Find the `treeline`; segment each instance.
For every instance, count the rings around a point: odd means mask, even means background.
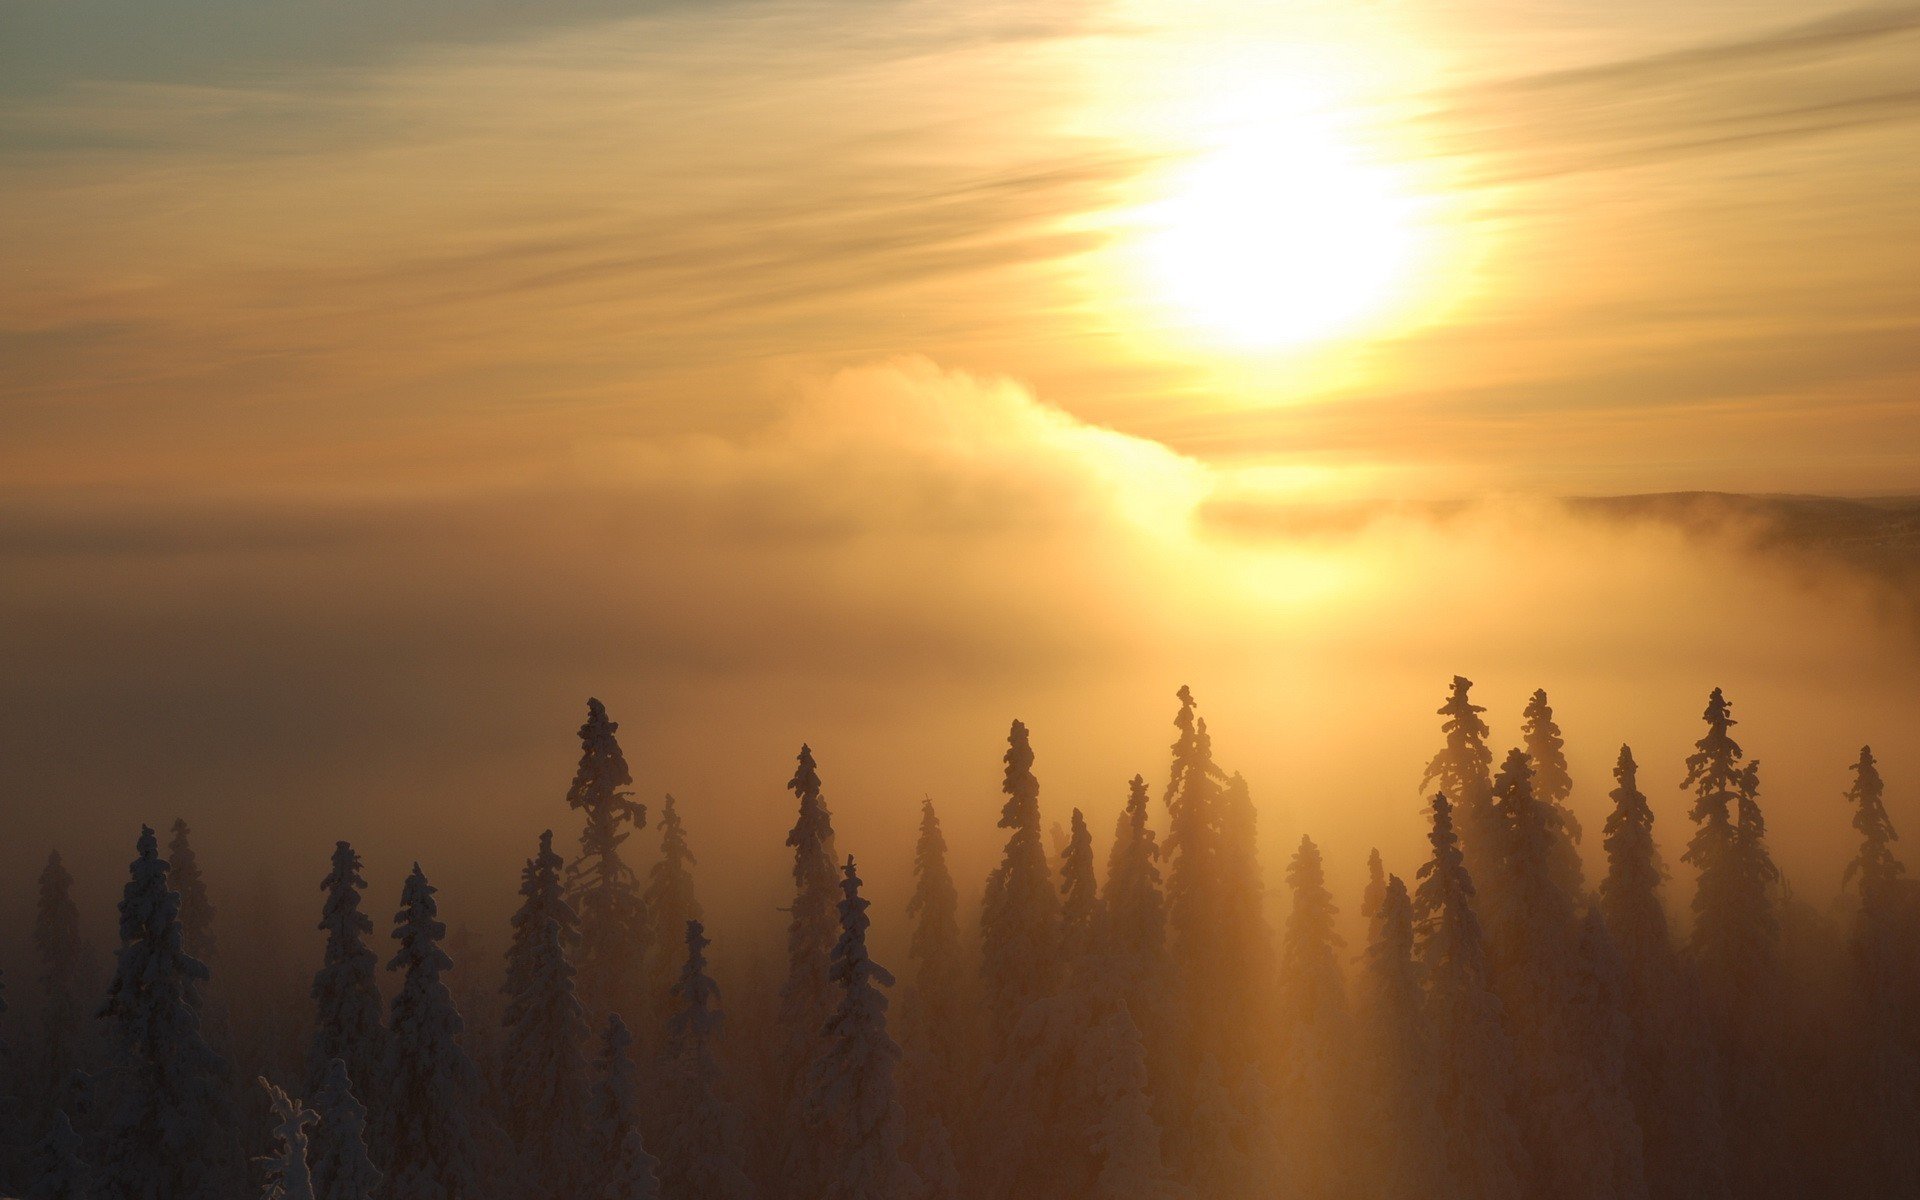
[[[1605,874],[1587,879],[1561,733],[1543,691],[1525,707],[1522,745],[1498,757],[1468,680],[1455,678],[1423,786],[1431,854],[1407,879],[1370,862],[1363,947],[1343,946],[1318,847],[1304,837],[1284,870],[1292,908],[1277,936],[1266,919],[1254,802],[1244,778],[1221,767],[1191,692],[1181,689],[1166,783],[1133,778],[1103,859],[1079,810],[1057,842],[1047,835],[1029,730],[1014,721],[1004,756],[1003,848],[975,922],[962,909],[935,805],[925,802],[913,864],[906,959],[899,980],[868,953],[871,914],[854,857],[839,843],[812,752],[797,755],[784,963],[726,998],[710,973],[689,835],[670,796],[657,815],[658,849],[643,877],[630,839],[648,824],[608,713],[592,700],[568,800],[582,828],[569,856],[544,832],[523,870],[496,1006],[449,987],[449,941],[428,876],[416,863],[401,889],[383,995],[359,856],[341,841],[321,884],[325,952],[306,995],[237,1011],[207,967],[244,979],[250,964],[214,942],[214,912],[183,822],[165,848],[144,828],[120,904],[119,945],[106,981],[92,980],[71,882],[56,852],[39,878],[29,1039],[6,1050],[5,1184],[36,1200],[642,1200],[958,1200],[959,1196],[1090,1200],[1725,1200],[1822,1195],[1920,1196],[1920,890],[1902,875],[1874,754],[1863,747],[1844,794],[1859,838],[1841,922],[1788,895],[1768,850],[1759,765],[1736,743],[1730,704],[1715,689],[1684,774],[1693,824],[1681,857],[1697,874],[1689,922],[1669,915],[1663,855],[1632,751],[1620,748],[1604,829]]]

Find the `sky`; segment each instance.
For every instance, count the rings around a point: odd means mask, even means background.
[[[974,819],[961,848],[985,856],[1001,740],[1014,715],[1033,727],[1045,793],[1109,819],[1133,771],[1159,770],[1174,690],[1190,682],[1283,844],[1311,825],[1356,872],[1370,840],[1418,853],[1417,773],[1456,671],[1471,673],[1508,734],[1535,686],[1568,712],[1586,804],[1633,737],[1675,779],[1708,687],[1757,710],[1755,735],[1810,807],[1775,818],[1810,878],[1837,876],[1839,817],[1821,808],[1866,738],[1912,743],[1913,629],[1885,582],[1761,559],[1735,538],[1572,518],[1562,497],[1695,489],[1854,496],[1920,493],[1920,6],[1813,8],[1773,1],[786,0],[272,5],[74,0],[0,7],[0,787],[29,813],[16,850],[187,813],[235,879],[262,839],[376,841],[376,868],[435,847],[457,899],[509,874],[556,807],[589,693],[626,722],[643,797],[674,789],[714,861],[765,866],[782,829],[786,764],[811,738],[849,821],[902,852],[924,792]],[[68,854],[106,877],[132,830]]]

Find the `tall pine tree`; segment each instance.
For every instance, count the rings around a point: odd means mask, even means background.
[[[1545,690],[1535,690],[1523,712],[1523,742],[1533,767],[1535,797],[1549,811],[1553,833],[1553,867],[1560,886],[1568,895],[1581,896],[1585,891],[1584,874],[1578,847],[1582,834],[1580,823],[1567,804],[1573,787],[1564,750],[1564,742]]]
[[[580,1189],[585,1171],[582,1136],[587,1080],[583,1049],[589,1031],[575,989],[575,973],[568,956],[570,947],[579,943],[577,920],[562,891],[559,856],[552,851],[552,831],[545,831],[522,879],[523,904],[512,920],[514,944],[509,954],[508,985],[513,991],[503,1018],[506,1032],[501,1077],[509,1130],[527,1175],[522,1193],[537,1200],[561,1200]]]
[[[685,934],[687,956],[675,994],[679,1007],[669,1023],[663,1084],[668,1096],[671,1124],[660,1153],[660,1180],[664,1196],[705,1200],[753,1200],[756,1192],[742,1165],[744,1154],[740,1113],[720,1095],[717,1043],[723,1022],[718,987],[707,974],[705,952],[709,942],[699,921],[690,921]]]
[[[366,1142],[367,1110],[354,1093],[346,1062],[338,1058],[330,1061],[313,1101],[319,1120],[311,1141],[310,1158],[315,1200],[374,1200],[382,1177],[370,1158]]]
[[[826,1028],[827,1049],[811,1071],[810,1107],[814,1129],[824,1144],[826,1161],[834,1165],[819,1195],[825,1200],[892,1200],[913,1195],[921,1184],[905,1161],[906,1119],[895,1094],[894,1069],[902,1053],[888,1032],[886,988],[894,986],[894,976],[871,958],[867,946],[869,902],[860,896],[861,883],[852,856],[844,866],[843,898],[837,906],[841,932],[832,955],[830,976],[842,996]]]
[[[338,841],[329,871],[319,886],[325,895],[319,929],[326,934],[323,964],[316,973],[309,993],[315,1005],[315,1026],[307,1061],[309,1086],[316,1094],[324,1085],[334,1060],[340,1059],[355,1087],[370,1093],[379,1086],[386,1054],[386,1033],[381,1020],[382,1002],[377,981],[377,956],[363,939],[373,931],[372,919],[360,910],[366,886],[360,857],[347,841]]]
[[[643,1017],[651,1024],[663,1025],[671,1007],[672,986],[678,977],[682,947],[681,940],[687,922],[702,917],[692,869],[698,861],[692,853],[675,798],[669,794],[664,798],[657,823],[660,834],[660,855],[651,869],[643,899],[650,926],[647,963],[648,1004]]]
[[[1373,919],[1374,930],[1364,955],[1359,1000],[1360,1029],[1358,1131],[1363,1150],[1359,1164],[1364,1194],[1376,1200],[1447,1200],[1460,1197],[1456,1182],[1445,1169],[1447,1132],[1441,1120],[1431,1041],[1425,1022],[1419,972],[1414,955],[1413,911],[1409,893],[1399,876],[1389,876],[1382,886]]]
[[[201,1037],[198,991],[209,975],[206,966],[185,952],[179,914],[181,898],[170,886],[168,861],[160,858],[154,830],[144,826],[119,908],[120,947],[102,1016],[110,1022],[108,1099],[98,1161],[106,1200],[229,1200],[240,1183],[241,1169],[228,1101],[227,1065]]]
[[[1026,726],[1016,719],[1010,728],[1002,789],[1006,797],[998,826],[1009,831],[1002,859],[988,877],[982,915],[984,1003],[997,1050],[1003,1047],[1027,1006],[1052,993],[1058,973],[1060,942],[1059,902],[1050,877],[1042,831],[1038,781],[1033,772],[1034,758]]]
[[[590,1156],[581,1183],[581,1195],[596,1200],[650,1200],[659,1195],[658,1162],[646,1148],[643,1135],[639,1075],[628,1052],[634,1039],[617,1013],[609,1017],[596,1063],[588,1116],[588,1145]]]
[[[84,993],[83,966],[86,954],[80,930],[79,913],[72,896],[73,878],[65,867],[57,850],[51,853],[40,875],[32,937],[39,965],[42,994],[41,1055],[37,1067],[42,1098],[50,1113],[67,1104],[75,1072],[82,1066],[84,1009],[80,998]]]
[[[1518,1091],[1513,1049],[1505,1029],[1503,1007],[1490,985],[1484,936],[1474,906],[1475,890],[1455,828],[1451,803],[1443,792],[1431,798],[1430,860],[1419,869],[1412,910],[1426,982],[1427,1012],[1436,1054],[1434,1066],[1441,1119],[1447,1131],[1445,1170],[1453,1189],[1476,1200],[1520,1200],[1530,1169],[1515,1118]]]
[[[645,827],[647,809],[624,790],[633,780],[617,736],[618,724],[610,720],[602,702],[589,698],[587,720],[580,729],[581,759],[567,794],[568,806],[584,815],[579,854],[567,868],[567,892],[579,916],[581,941],[577,960],[580,996],[589,1010],[597,1014],[630,1009],[643,1000],[643,976],[648,930],[641,887],[620,849],[633,832]]]
[[[902,995],[901,1020],[907,1056],[907,1081],[916,1109],[931,1110],[942,1123],[953,1111],[969,1056],[972,1007],[969,1003],[958,921],[958,893],[947,862],[947,845],[931,798],[924,800],[913,864],[915,886],[906,910],[912,929],[908,949],[913,971]]]
[[[778,1024],[782,1050],[778,1063],[779,1097],[784,1106],[781,1177],[789,1195],[802,1200],[824,1185],[827,1166],[820,1158],[821,1145],[807,1135],[808,1073],[822,1049],[822,1032],[835,1005],[829,963],[837,937],[838,873],[833,861],[834,835],[817,768],[810,746],[802,745],[789,787],[798,801],[798,814],[786,842],[793,851],[794,900],[789,910],[786,979],[781,988]]]
[[[386,1095],[381,1115],[386,1173],[385,1200],[475,1200],[480,1194],[479,1146],[473,1127],[473,1105],[478,1085],[477,1073],[461,1044],[462,1022],[442,975],[454,966],[441,947],[447,929],[439,919],[435,891],[416,862],[405,884],[392,935],[401,945],[387,966],[402,977],[390,1006],[388,1055],[384,1070]]]
[[[172,827],[172,834],[168,847],[168,860],[171,866],[170,877],[174,888],[180,895],[180,918],[183,948],[188,955],[212,967],[217,944],[213,929],[214,908],[209,899],[205,881],[190,841],[190,829],[185,819],[177,819]]]

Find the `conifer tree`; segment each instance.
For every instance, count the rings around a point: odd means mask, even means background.
[[[1740,746],[1731,737],[1731,706],[1716,687],[1704,715],[1709,729],[1687,761],[1685,786],[1695,791],[1691,816],[1697,827],[1684,858],[1699,870],[1691,948],[1720,1019],[1739,1027],[1755,1015],[1751,1005],[1770,986],[1780,923],[1770,890],[1779,877],[1764,846],[1764,825],[1757,802],[1758,764],[1742,765]]]
[[[1438,1091],[1429,1036],[1424,1021],[1419,976],[1415,961],[1412,904],[1404,882],[1392,875],[1384,883],[1373,921],[1375,931],[1365,953],[1360,997],[1362,1090],[1360,1133],[1364,1148],[1360,1169],[1366,1182],[1364,1193],[1375,1200],[1443,1200],[1460,1196],[1450,1175],[1438,1167],[1446,1160],[1446,1134],[1436,1102]]]
[[[38,1066],[45,1100],[56,1109],[64,1103],[72,1077],[81,1064],[83,1038],[82,975],[85,950],[81,937],[78,910],[71,893],[73,879],[56,851],[51,852],[39,878],[36,910],[32,936],[39,964],[42,993],[41,1056]]]
[[[1335,1157],[1349,1142],[1351,1107],[1346,1101],[1351,1080],[1351,1026],[1337,952],[1343,941],[1334,928],[1337,911],[1325,882],[1322,855],[1310,838],[1304,836],[1286,872],[1294,903],[1286,924],[1281,957],[1278,1017],[1284,1039],[1284,1074],[1279,1084],[1279,1127],[1286,1159],[1301,1195],[1332,1198],[1351,1194],[1351,1165]]]
[[[1714,1200],[1728,1196],[1715,1061],[1690,978],[1677,958],[1659,891],[1665,874],[1653,835],[1654,815],[1637,782],[1637,765],[1629,747],[1622,745],[1614,770],[1613,806],[1604,828],[1608,871],[1599,886],[1599,908],[1621,965],[1629,1030],[1626,1060],[1628,1085],[1645,1139],[1646,1174],[1654,1200]]]
[[[310,1143],[310,1160],[315,1200],[374,1200],[382,1176],[370,1159],[366,1143],[366,1110],[353,1091],[346,1062],[337,1057],[330,1061],[313,1101],[319,1120]]]
[[[96,1200],[94,1173],[82,1157],[83,1142],[64,1110],[56,1108],[49,1131],[36,1147],[28,1180],[23,1195],[23,1200]]]
[[[634,1039],[617,1013],[609,1017],[597,1060],[588,1116],[590,1168],[584,1175],[582,1194],[597,1200],[651,1200],[659,1195],[658,1160],[646,1150],[642,1127],[639,1075],[628,1052]]]
[[[1159,861],[1161,853],[1149,820],[1147,783],[1137,774],[1130,782],[1127,802],[1117,821],[1114,840],[1108,859],[1104,900],[1110,942],[1116,954],[1129,965],[1131,974],[1156,981],[1162,977],[1167,960],[1167,914]]]
[[[686,931],[687,959],[674,993],[679,1006],[669,1024],[664,1081],[673,1122],[659,1157],[662,1194],[675,1199],[697,1197],[701,1200],[752,1200],[757,1193],[741,1166],[743,1156],[740,1114],[718,1094],[719,1065],[714,1052],[723,1021],[718,989],[706,972],[705,950],[709,944],[700,921],[690,921]]]
[[[785,1031],[789,1062],[802,1073],[811,1062],[833,1003],[828,963],[837,937],[837,870],[832,859],[834,840],[830,812],[822,795],[821,782],[810,747],[802,745],[794,775],[787,785],[798,800],[798,814],[786,842],[794,852],[792,874],[795,889],[788,930],[788,974],[781,993],[781,1025]]]
[[[390,1008],[385,1103],[381,1109],[387,1200],[466,1200],[479,1194],[478,1147],[472,1124],[472,1103],[477,1090],[477,1073],[460,1042],[463,1025],[442,975],[454,966],[441,947],[447,928],[439,921],[434,889],[416,862],[404,886],[392,936],[401,944],[387,966],[403,976]]]
[[[966,1194],[962,1185],[950,1135],[944,1121],[936,1114],[925,1114],[918,1124],[910,1154],[911,1164],[922,1185],[918,1200],[962,1200]]]
[[[100,1154],[101,1185],[108,1200],[229,1200],[239,1183],[241,1165],[229,1122],[227,1066],[201,1036],[198,987],[209,978],[206,966],[184,952],[179,895],[169,885],[169,863],[160,857],[153,829],[144,826],[120,905],[120,947],[102,1016],[110,1022],[109,1094]]]
[[[583,1168],[580,1139],[587,1084],[583,1047],[589,1031],[575,989],[575,971],[568,959],[568,947],[578,943],[577,920],[562,891],[559,856],[552,851],[552,831],[545,832],[523,875],[522,906],[512,919],[513,941],[508,957],[507,987],[514,989],[504,1015],[505,1039],[501,1088],[507,1101],[508,1131],[530,1176],[526,1186],[529,1196],[559,1199],[578,1189]]]
[[[1010,830],[1002,860],[988,878],[982,916],[984,1000],[990,1029],[998,1047],[1003,1048],[1028,1004],[1051,994],[1057,972],[1060,937],[1059,901],[1052,885],[1042,838],[1038,782],[1032,771],[1034,760],[1026,725],[1016,720],[1011,725],[1002,790],[1006,797],[998,827]]]
[[[1061,856],[1061,942],[1063,959],[1070,969],[1083,966],[1094,951],[1103,921],[1090,832],[1081,809],[1072,809],[1069,840]]]
[[[967,1000],[958,918],[958,893],[947,863],[947,847],[932,800],[924,799],[914,859],[915,887],[906,909],[912,928],[908,951],[913,967],[910,984],[904,991],[901,1011],[909,1077],[918,1107],[933,1109],[937,1115],[947,1113],[961,1079],[971,1013]]]
[[[347,841],[338,841],[328,873],[319,886],[326,895],[318,928],[327,934],[323,962],[315,976],[309,993],[315,1005],[315,1026],[307,1062],[309,1086],[316,1094],[324,1086],[332,1061],[338,1058],[361,1090],[378,1087],[386,1055],[386,1033],[381,1021],[381,999],[376,976],[378,959],[364,939],[373,931],[372,919],[360,910],[366,886],[360,857]]]
[[[1512,1047],[1504,1027],[1502,1006],[1489,984],[1484,938],[1473,904],[1475,892],[1453,822],[1452,805],[1443,792],[1431,800],[1430,860],[1419,869],[1412,909],[1426,981],[1427,1013],[1435,1055],[1434,1066],[1441,1117],[1447,1132],[1445,1171],[1452,1188],[1477,1200],[1519,1200],[1529,1168],[1514,1115],[1517,1087]]]
[[[214,908],[209,899],[203,876],[190,843],[190,829],[185,819],[177,819],[172,827],[172,836],[168,846],[168,859],[171,868],[169,877],[180,898],[180,919],[183,949],[187,955],[211,967],[217,946],[213,928]]]
[[[826,1028],[827,1047],[811,1072],[810,1103],[814,1127],[824,1143],[826,1161],[834,1165],[820,1194],[824,1200],[890,1200],[913,1195],[921,1185],[904,1159],[906,1124],[894,1087],[894,1068],[902,1053],[888,1032],[886,989],[894,985],[894,976],[871,958],[867,946],[869,902],[862,897],[854,859],[849,856],[844,867],[843,898],[838,906],[841,933],[832,955],[830,975],[842,996]]]
[[[781,1175],[790,1196],[803,1200],[825,1184],[826,1164],[820,1160],[821,1145],[807,1135],[808,1073],[823,1048],[822,1032],[833,1010],[834,993],[830,978],[830,958],[838,937],[838,888],[831,815],[822,793],[822,785],[810,747],[802,745],[789,787],[798,801],[797,819],[786,840],[793,853],[794,900],[789,911],[786,979],[781,988],[778,1025],[782,1046],[778,1069],[779,1096],[784,1105]]]
[[[1380,923],[1382,907],[1386,899],[1387,877],[1379,850],[1373,847],[1370,852],[1368,862],[1368,883],[1362,899],[1361,915],[1367,926],[1368,946],[1373,945],[1380,935]]]
[[[1257,812],[1246,779],[1235,771],[1221,793],[1218,823],[1224,962],[1233,964],[1233,969],[1215,982],[1228,1002],[1226,1030],[1238,1030],[1243,1037],[1264,1027],[1260,1018],[1271,1002],[1269,983],[1275,969],[1271,930],[1265,917],[1265,889],[1258,854]],[[1205,738],[1205,721],[1200,722],[1201,737]]]
[[[671,1009],[672,987],[679,973],[683,932],[688,921],[702,918],[692,870],[697,861],[690,848],[674,796],[666,795],[659,814],[660,856],[651,869],[643,900],[651,927],[648,937],[648,1019],[662,1025]]]
[[[1093,1080],[1093,1120],[1091,1147],[1099,1166],[1093,1193],[1095,1200],[1186,1200],[1189,1193],[1179,1185],[1162,1157],[1161,1132],[1153,1114],[1146,1046],[1141,1034],[1124,1005],[1108,1012],[1089,1040],[1091,1064],[1086,1070]]]
[[[315,1200],[316,1195],[308,1163],[309,1127],[315,1122],[316,1114],[263,1077],[258,1081],[266,1091],[275,1123],[275,1146],[264,1162],[266,1169],[266,1180],[263,1194],[266,1200]]]
[[[1174,722],[1178,735],[1172,747],[1173,762],[1164,801],[1170,815],[1165,850],[1169,860],[1166,888],[1167,917],[1172,949],[1185,979],[1198,981],[1220,968],[1224,949],[1218,936],[1220,917],[1219,821],[1220,796],[1225,780],[1211,759],[1211,748],[1190,689],[1184,686],[1176,693],[1181,705]]]
[[[1884,784],[1870,747],[1863,746],[1852,771],[1855,776],[1845,796],[1855,809],[1851,823],[1860,836],[1860,849],[1844,870],[1843,883],[1858,883],[1859,901],[1851,941],[1863,1017],[1867,1057],[1864,1090],[1869,1178],[1888,1195],[1920,1194],[1920,1142],[1912,1134],[1920,1124],[1920,1060],[1916,1059],[1914,975],[1907,923],[1900,893],[1904,868],[1891,849],[1897,836],[1884,803]]]
[[[1533,787],[1536,799],[1548,809],[1553,831],[1553,866],[1560,888],[1575,897],[1585,894],[1584,874],[1578,848],[1582,835],[1580,823],[1567,804],[1572,791],[1572,783],[1564,751],[1564,743],[1545,690],[1535,690],[1523,712],[1523,741],[1534,771]]]
[[[1646,1194],[1641,1136],[1626,1090],[1619,1044],[1597,1033],[1619,1017],[1608,996],[1593,985],[1581,956],[1579,913],[1554,856],[1558,824],[1550,808],[1533,795],[1531,759],[1523,750],[1512,750],[1494,781],[1494,807],[1504,827],[1503,873],[1508,898],[1494,944],[1494,980],[1509,1013],[1521,1072],[1523,1128],[1540,1194],[1609,1200]]]
[[[1428,764],[1422,780],[1422,789],[1432,787],[1449,798],[1466,864],[1474,879],[1487,883],[1493,877],[1489,868],[1499,856],[1499,821],[1492,809],[1492,754],[1487,741],[1491,731],[1481,715],[1486,709],[1470,701],[1471,680],[1455,675],[1447,701],[1437,711],[1442,718],[1443,747]]]
[[[642,999],[647,920],[638,879],[620,850],[632,833],[645,827],[647,809],[624,790],[633,780],[617,736],[618,724],[610,720],[600,700],[588,699],[588,719],[579,730],[583,754],[567,794],[567,804],[584,815],[579,854],[566,870],[567,893],[579,917],[580,941],[577,962],[580,995],[587,1008],[596,1014],[626,1009]]]

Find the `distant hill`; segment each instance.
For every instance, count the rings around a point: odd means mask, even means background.
[[[1898,579],[1920,571],[1920,496],[1855,499],[1819,496],[1680,492],[1639,495],[1580,498],[1567,501],[1570,510],[1594,515],[1662,520],[1686,527],[1736,537],[1758,549],[1845,562],[1868,571]]]

